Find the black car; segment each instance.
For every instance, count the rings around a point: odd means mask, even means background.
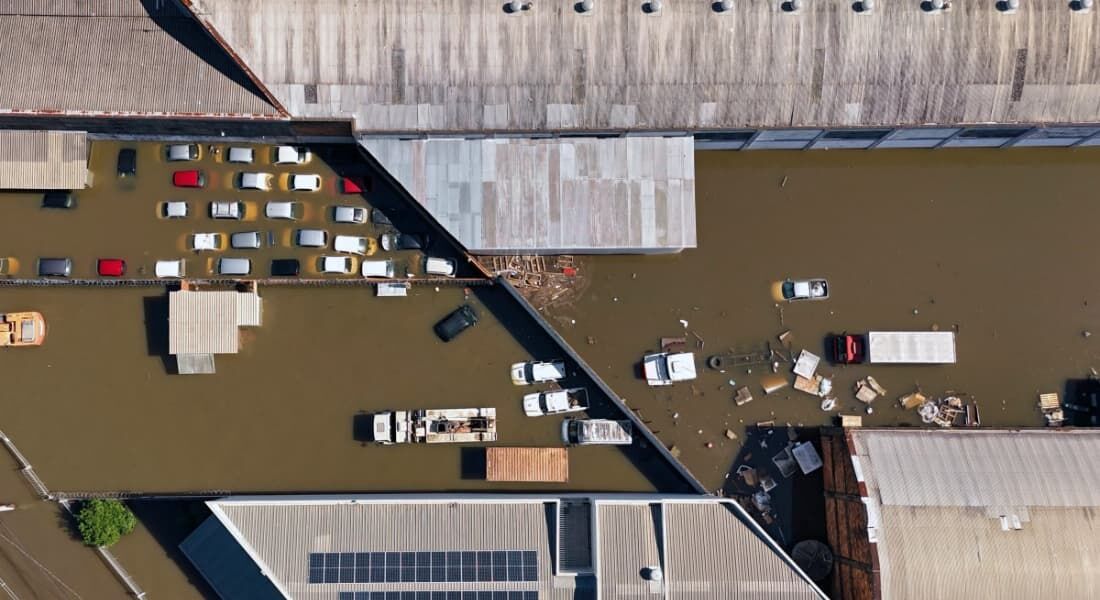
[[[72,269],[72,261],[68,258],[40,258],[38,261],[38,276],[45,276],[70,277]]]
[[[72,209],[75,205],[75,201],[70,191],[51,191],[45,193],[43,197],[42,204],[42,208],[61,209]]]
[[[370,215],[370,219],[372,223],[379,225],[392,226],[392,222],[390,220],[381,210],[377,208],[372,208]]]
[[[397,232],[392,232],[381,235],[381,247],[386,251],[399,250],[420,250],[425,248],[429,245],[430,239],[428,235],[419,233],[413,234],[409,234]]]
[[[136,175],[136,150],[129,148],[119,150],[117,164],[117,176],[122,177],[132,176]]]
[[[471,306],[464,304],[440,321],[434,326],[434,330],[437,336],[445,342],[449,342],[461,333],[474,325],[479,321],[476,313]]]
[[[294,277],[299,275],[300,271],[300,261],[297,259],[274,259],[271,263],[271,275],[274,277]]]

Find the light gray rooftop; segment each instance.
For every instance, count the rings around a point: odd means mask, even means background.
[[[251,89],[246,76],[188,15],[167,1],[115,0],[18,0],[0,3],[0,57],[0,113],[167,115],[203,115],[278,116],[275,108]]]
[[[365,138],[360,143],[470,252],[486,254],[620,252],[671,252],[696,246],[694,149],[692,137],[647,137],[611,138],[508,138],[401,140],[390,138]]]
[[[432,1],[428,0],[327,0],[189,0],[196,14],[225,40],[293,115],[315,117],[354,116],[359,129],[370,132],[515,130],[519,131],[871,126],[1005,122],[1100,122],[1100,11],[1071,11],[1069,1],[1026,1],[1012,14],[1001,13],[993,1],[952,2],[950,10],[929,14],[918,1],[878,2],[871,13],[858,14],[848,1],[809,1],[795,14],[784,12],[778,0],[736,0],[727,14],[715,13],[712,0],[669,0],[657,16],[642,13],[642,2],[596,1],[593,12],[578,15],[572,1],[534,1],[532,10],[506,15],[503,0]]]
[[[540,600],[596,597],[594,588],[585,588],[587,577],[575,578],[556,569],[557,497],[507,495],[431,496],[386,496],[250,497],[225,498],[207,503],[216,517],[284,595],[298,599],[332,599],[341,591],[469,591],[480,590],[537,591]],[[817,598],[817,590],[737,517],[727,500],[709,497],[610,496],[593,497],[593,535],[596,583],[604,588],[603,598],[619,597],[620,591],[650,589],[641,574],[644,567],[664,565],[665,572],[682,577],[656,584],[655,599]],[[355,554],[386,552],[479,552],[512,551],[537,553],[537,577],[533,580],[478,580],[441,581],[433,574],[427,581],[392,583],[310,583],[310,554]],[[716,532],[679,549],[698,533],[697,528],[677,533],[676,527],[711,528]],[[661,554],[665,534],[673,545]],[[697,565],[678,564],[674,561],[699,561]],[[745,579],[730,580],[732,574]]]
[[[53,189],[72,190],[85,188],[88,183],[86,137],[85,132],[0,130],[0,189],[23,189],[34,190]]]

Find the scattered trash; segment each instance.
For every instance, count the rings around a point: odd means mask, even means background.
[[[833,410],[836,406],[836,399],[831,397],[826,397],[821,403],[820,407],[822,411],[828,412]]]
[[[791,452],[803,474],[809,474],[821,468],[823,464],[819,455],[812,443],[808,442],[803,442],[794,446]]]
[[[689,324],[687,320],[680,319],[679,321],[682,326],[686,329],[687,328]]]
[[[796,462],[790,450],[791,446],[789,444],[788,447],[772,457],[772,461],[779,470],[781,475],[786,479],[791,477],[796,472]]]
[[[793,369],[794,373],[806,379],[813,379],[817,368],[820,362],[820,357],[808,351],[803,349],[800,353]]]
[[[771,511],[771,498],[767,491],[759,491],[754,493],[752,498],[753,504],[758,511],[765,512]]]
[[[741,406],[753,400],[751,392],[747,386],[737,389],[734,399],[736,405]]]
[[[755,425],[759,428],[765,428],[772,427],[776,424],[774,420],[768,420],[764,421],[760,421]],[[763,446],[764,440],[761,440]]]
[[[916,391],[905,395],[899,398],[899,403],[903,408],[911,410],[916,408],[923,404],[928,399],[918,391]]]
[[[765,493],[775,488],[777,484],[772,476],[766,475],[760,478],[761,485]],[[769,498],[770,501],[770,495]]]
[[[870,415],[873,414],[874,410],[872,406],[868,405],[865,410],[866,414]]]
[[[728,439],[732,440],[737,439],[737,435],[734,431],[730,429],[726,429],[725,432],[725,437]]]
[[[661,337],[659,341],[660,347],[662,351],[670,351],[674,349],[681,349],[686,346],[686,337]]]
[[[669,448],[670,455],[671,454],[674,458],[678,458],[681,454],[681,451],[678,446],[674,445]]]
[[[856,382],[855,389],[856,398],[862,402],[869,404],[879,397],[885,395],[886,391],[873,377],[868,376],[863,379]]]
[[[1047,422],[1047,425],[1053,427],[1061,427],[1064,423],[1065,417],[1058,394],[1056,393],[1039,394],[1039,406],[1042,413]]]
[[[706,448],[710,449],[714,448],[714,443],[712,442],[707,442],[705,445]]]
[[[791,330],[785,330],[776,337],[781,343],[786,344],[791,340],[792,334]]]
[[[776,375],[770,375],[761,378],[761,386],[766,394],[771,394],[789,385],[789,383],[786,378]]]
[[[819,375],[815,376],[811,379],[798,374],[795,379],[793,386],[795,390],[801,391],[816,396],[818,394],[823,377]]]
[[[976,405],[972,408],[964,403],[958,395],[949,395],[945,397],[927,401],[919,407],[918,413],[925,424],[935,424],[941,427],[966,426],[974,426],[980,423],[980,419]]]
[[[862,426],[862,416],[858,415],[838,415],[840,426],[844,428],[853,428]]]
[[[756,469],[743,464],[737,468],[736,472],[748,487],[755,487],[759,482]]]

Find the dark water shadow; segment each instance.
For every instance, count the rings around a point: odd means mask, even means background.
[[[167,373],[172,374],[178,373],[175,359],[169,352],[169,323],[168,319],[169,307],[168,294],[143,298],[143,310],[146,333],[147,355],[159,357]]]
[[[744,443],[732,463],[722,491],[725,496],[738,500],[761,527],[787,551],[800,540],[811,539],[827,542],[824,494],[824,469],[820,468],[809,474],[803,474],[795,463],[793,475],[785,478],[772,459],[792,443],[811,442],[822,457],[819,428],[774,427],[768,428],[749,426],[743,434]],[[763,489],[761,480],[769,475],[777,485],[769,491],[771,510],[768,517],[752,503],[753,495]],[[751,486],[737,471],[743,465],[756,470],[756,484]]]
[[[82,507],[82,502],[76,502],[71,505],[72,510],[71,514],[59,505],[51,503],[55,511],[56,521],[58,528],[64,532],[73,541],[83,544],[83,539],[80,533],[75,515],[79,512]]]
[[[372,426],[373,420],[373,415],[365,412],[359,412],[352,417],[352,436],[354,440],[361,445],[364,446],[373,441],[373,430]]]
[[[466,480],[478,480],[482,481],[486,480],[487,474],[487,456],[485,448],[473,447],[465,447],[460,450],[461,479]]]
[[[1066,381],[1062,403],[1066,425],[1082,427],[1095,427],[1100,426],[1100,380],[1094,379],[1072,379]]]
[[[211,514],[202,500],[133,500],[126,503],[141,523],[150,533],[166,554],[185,575],[188,581],[205,600],[219,600],[218,596],[179,548],[180,543],[204,522]]]
[[[247,75],[235,61],[208,33],[194,18],[174,3],[161,0],[141,0],[142,7],[148,14],[153,23],[192,53],[227,78],[270,105],[272,105],[265,94]]]

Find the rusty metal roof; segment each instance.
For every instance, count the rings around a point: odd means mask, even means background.
[[[87,185],[87,163],[86,134],[81,132],[0,130],[0,189],[61,189],[65,190],[82,189]]]
[[[49,1],[35,2],[24,0],[0,5],[0,82],[0,113],[163,115],[223,115],[278,116],[276,109],[261,96],[237,65],[191,17],[169,2],[130,0]]]
[[[568,481],[569,469],[567,449],[559,447],[533,448],[511,447],[488,447],[486,451],[486,480],[491,481],[520,482],[558,482],[563,483]]]

